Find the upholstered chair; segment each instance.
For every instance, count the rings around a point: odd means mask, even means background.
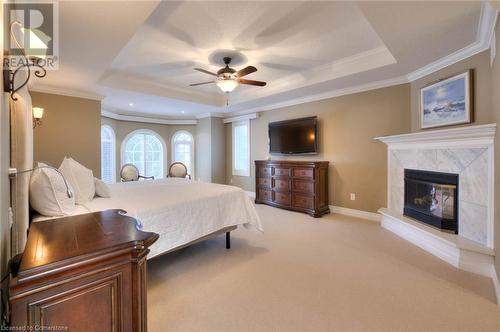
[[[121,169],[120,173],[121,181],[124,182],[137,181],[141,178],[146,179],[153,179],[154,181],[154,176],[149,176],[151,177],[140,175],[138,169],[135,165],[131,164],[124,164]]]
[[[168,173],[167,177],[186,178],[186,177],[190,179],[191,179],[191,175],[188,172],[186,165],[181,162],[173,162],[169,167]]]

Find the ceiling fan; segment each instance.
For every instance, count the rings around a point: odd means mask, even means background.
[[[214,83],[224,92],[227,93],[231,92],[240,84],[252,85],[259,86],[265,86],[266,82],[251,80],[241,78],[258,70],[252,66],[248,66],[238,71],[234,69],[229,67],[231,61],[231,57],[224,57],[223,60],[226,66],[222,68],[215,73],[199,68],[193,68],[196,70],[216,77],[216,81],[211,81],[199,83],[190,84],[190,86],[195,86]]]

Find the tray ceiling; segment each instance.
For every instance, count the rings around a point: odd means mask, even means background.
[[[60,70],[49,72],[45,79],[36,81],[31,88],[42,91],[70,91],[103,96],[103,108],[122,114],[175,118],[195,117],[208,112],[228,113],[269,107],[287,102],[292,98],[305,98],[335,91],[345,91],[352,87],[387,80],[395,80],[448,55],[478,42],[481,11],[480,2],[254,2],[157,2],[83,2],[60,2]],[[231,66],[238,69],[251,64],[259,70],[246,78],[267,81],[267,87],[241,86],[229,95],[223,94],[215,84],[193,87],[188,84],[211,80],[210,76],[193,70],[194,66],[216,72],[223,65],[222,58],[225,54],[235,58]]]

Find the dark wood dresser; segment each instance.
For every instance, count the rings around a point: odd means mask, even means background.
[[[27,242],[18,273],[10,282],[11,327],[26,327],[29,332],[45,327],[57,331],[147,331],[146,306],[147,276],[146,265],[146,257],[149,251],[148,247],[158,239],[158,234],[136,230],[136,220],[123,215],[123,211],[117,209],[33,223],[30,228]]]
[[[261,203],[291,210],[299,211],[307,213],[314,217],[319,217],[330,212],[328,204],[328,161],[277,161],[255,160],[256,188],[256,203]]]

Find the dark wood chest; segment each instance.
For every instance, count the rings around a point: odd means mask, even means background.
[[[149,251],[148,247],[158,239],[157,234],[137,230],[135,219],[123,215],[119,209],[99,212],[33,223],[30,228],[27,242],[18,273],[10,282],[11,326],[36,330],[42,328],[74,331],[146,331],[146,294],[147,288],[146,257]]]
[[[255,160],[256,188],[256,203],[261,203],[291,210],[304,212],[309,214],[314,217],[320,217],[329,212],[328,199],[328,161],[277,161]]]

